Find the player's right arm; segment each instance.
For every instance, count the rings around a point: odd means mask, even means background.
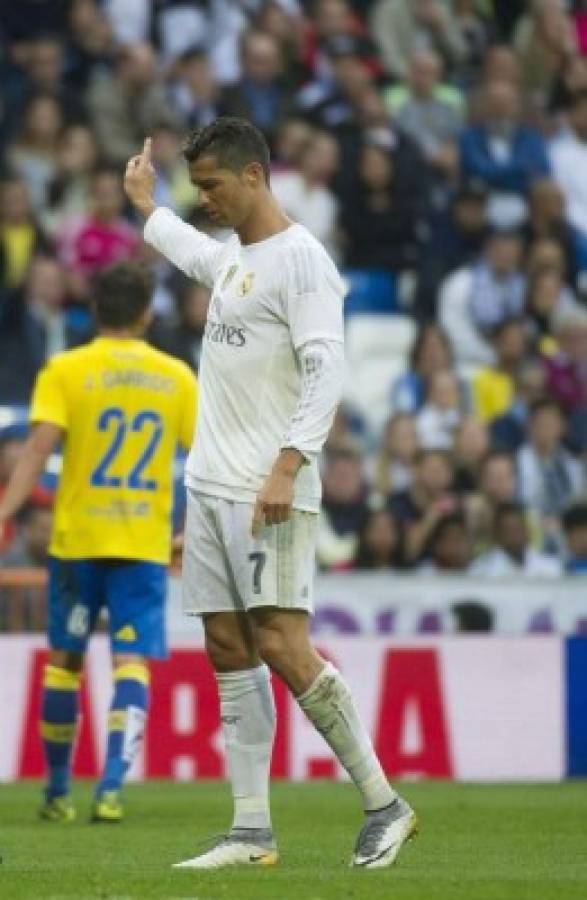
[[[195,280],[211,288],[220,255],[223,249],[223,244],[200,232],[182,220],[170,209],[163,207],[157,207],[154,201],[154,191],[156,175],[151,159],[151,139],[146,138],[142,153],[129,159],[124,180],[126,194],[137,210],[145,219],[144,239],[184,273]]]
[[[60,427],[50,422],[43,422],[35,424],[24,446],[17,464],[12,473],[7,487],[0,503],[0,536],[4,528],[4,524],[18,512],[26,502],[45,468],[48,458],[62,438],[63,432]]]
[[[30,417],[33,427],[24,447],[18,463],[13,471],[0,505],[0,534],[5,523],[24,505],[46,465],[48,458],[67,431],[68,423],[67,405],[59,365],[55,360],[51,360],[39,374],[34,387]]]

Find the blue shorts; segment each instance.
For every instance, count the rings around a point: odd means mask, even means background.
[[[95,627],[100,612],[104,607],[108,612],[111,645],[113,653],[131,653],[156,658],[164,658],[166,654],[165,627],[166,569],[164,565],[150,562],[103,559],[67,560],[49,557],[48,637],[51,649],[84,653],[88,640]]]

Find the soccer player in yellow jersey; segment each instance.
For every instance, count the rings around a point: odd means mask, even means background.
[[[108,609],[114,672],[114,693],[110,712],[106,764],[96,792],[92,818],[97,821],[119,821],[123,815],[119,797],[122,781],[140,745],[148,704],[148,670],[145,658],[165,656],[164,609],[167,567],[171,546],[172,467],[177,444],[187,449],[192,444],[197,402],[196,379],[185,364],[148,346],[141,338],[150,318],[151,282],[146,272],[134,263],[119,263],[104,271],[95,282],[94,307],[100,335],[89,345],[54,356],[37,377],[32,404],[30,436],[0,505],[0,528],[23,505],[56,445],[63,443],[63,466],[56,500],[50,555],[48,632],[51,654],[44,673],[41,731],[49,774],[42,817],[56,821],[71,821],[76,815],[69,796],[71,754],[78,713],[78,692],[86,647],[102,606]]]

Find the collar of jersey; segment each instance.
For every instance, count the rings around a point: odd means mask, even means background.
[[[140,344],[142,346],[145,342],[140,338],[119,338],[108,336],[103,336],[99,335],[94,339],[94,343],[99,343],[103,345],[114,345],[118,346],[122,345],[127,346]]]

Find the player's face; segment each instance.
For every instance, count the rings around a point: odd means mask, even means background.
[[[247,219],[250,213],[255,189],[258,185],[258,174],[255,166],[248,166],[240,173],[218,166],[213,156],[204,156],[189,165],[190,181],[198,188],[200,204],[215,225],[236,228]]]

